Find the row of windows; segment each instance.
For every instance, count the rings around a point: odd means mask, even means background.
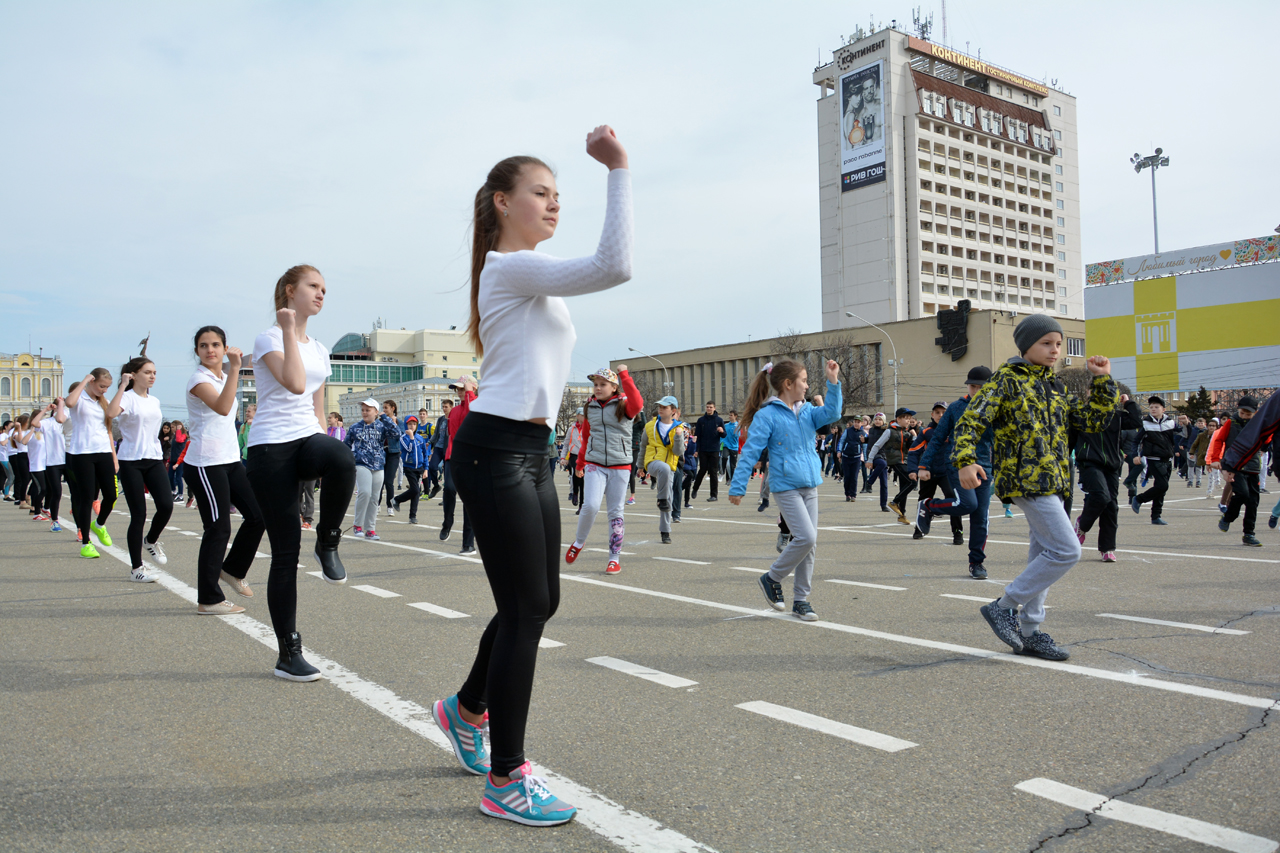
[[[331,365],[330,381],[335,383],[350,382],[390,384],[422,379],[424,375],[423,364],[405,366],[381,364],[335,363]]]
[[[918,141],[917,148],[919,152],[937,157],[944,157],[996,171],[1001,171],[1021,177],[1048,183],[1050,179],[1048,172],[1043,172],[1033,169],[1029,170],[1024,166],[1019,166],[1009,161],[1003,161],[970,151],[964,151],[954,146],[947,146],[940,142],[930,143],[929,139],[921,137]],[[1063,175],[1062,164],[1054,164],[1054,174]],[[1040,156],[1032,154],[1036,159]]]
[[[944,125],[931,123],[927,118],[918,120],[918,126],[921,131],[930,132],[956,139],[998,152],[1015,155],[1016,157],[1046,164],[1052,163],[1051,154],[1047,153],[1039,153],[1016,145],[993,141],[988,142],[987,138],[977,134],[962,131],[957,128],[950,128]],[[1058,156],[1062,157],[1062,148],[1056,148],[1054,153]]]
[[[19,399],[31,398],[33,386],[32,379],[28,377],[22,377],[19,383]],[[8,398],[12,396],[12,380],[8,377],[0,377],[0,398]],[[41,397],[52,397],[52,383],[49,377],[40,379]]]
[[[990,205],[994,207],[1045,218],[1053,218],[1052,208],[1032,205],[1028,202],[1007,201],[1001,197],[940,183],[922,179],[920,185],[922,191],[936,193],[940,195]],[[1019,187],[1019,191],[1039,199],[1041,194],[1037,190]],[[1063,199],[1056,199],[1055,204],[1056,210],[1066,210]],[[1045,203],[1053,199],[1047,193],[1043,197]],[[921,209],[926,210],[929,203],[921,201]]]
[[[1021,286],[1028,289],[1053,291],[1054,287],[1052,281],[1038,278],[1020,277],[1015,274],[1010,274],[1006,277],[1005,273],[947,264],[939,264],[935,266],[928,262],[921,264],[922,281],[921,286],[927,289],[935,283],[933,276],[1013,287]],[[1065,270],[1058,270],[1059,278],[1065,278]],[[942,286],[947,284],[946,280],[936,283]]]

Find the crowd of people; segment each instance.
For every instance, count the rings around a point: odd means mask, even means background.
[[[495,164],[474,199],[469,340],[486,359],[483,394],[471,376],[450,385],[458,394],[433,422],[424,409],[401,418],[394,401],[364,400],[354,424],[322,408],[330,353],[306,328],[324,306],[327,284],[315,266],[292,266],[274,285],[275,322],[253,340],[251,360],[259,399],[238,421],[235,380],[246,357],[217,325],[205,325],[191,339],[197,366],[184,386],[185,421],[165,421],[154,393],[156,365],[144,356],[132,357],[118,372],[96,367],[59,399],[0,427],[4,498],[60,532],[62,483],[65,479],[81,557],[92,559],[113,542],[107,528],[120,490],[127,504],[130,580],[154,582],[142,555],[161,567],[169,560],[159,540],[179,500],[198,507],[203,529],[197,561],[198,614],[227,615],[245,611],[223,589],[250,600],[249,570],[264,533],[271,544],[265,596],[278,647],[275,676],[300,683],[322,678],[303,655],[295,589],[304,530],[314,532],[313,554],[327,583],[347,582],[339,547],[345,534],[378,541],[377,520],[408,508],[407,523],[417,525],[420,503],[441,497],[441,542],[451,538],[458,501],[463,505],[462,555],[479,553],[497,607],[458,692],[434,703],[431,712],[464,770],[486,778],[479,808],[488,815],[532,826],[564,824],[576,813],[533,773],[523,745],[540,638],[560,599],[561,527],[556,467],[569,471],[568,501],[577,514],[575,537],[562,557],[570,565],[581,559],[602,503],[609,519],[606,575],[620,574],[627,505],[635,505],[637,484],[652,491],[663,545],[703,487],[715,503],[722,477],[735,507],[758,476],[758,512],[777,507],[777,557],[755,581],[771,609],[786,610],[784,582],[790,576],[794,617],[819,620],[810,598],[818,545],[819,487],[826,476],[842,481],[846,502],[878,490],[880,509],[924,539],[936,518],[946,517],[954,544],[963,545],[968,517],[968,575],[983,579],[991,495],[1023,512],[1031,539],[1026,568],[979,612],[996,636],[1017,653],[1064,661],[1069,653],[1043,630],[1047,592],[1077,561],[1095,525],[1102,562],[1116,562],[1121,475],[1130,508],[1162,526],[1164,501],[1175,472],[1191,488],[1221,489],[1219,529],[1226,531],[1243,515],[1243,545],[1257,547],[1255,524],[1266,471],[1274,464],[1280,393],[1260,404],[1246,396],[1222,423],[1169,416],[1160,397],[1148,397],[1145,412],[1118,389],[1103,355],[1086,360],[1092,383],[1084,396],[1071,395],[1053,372],[1063,344],[1062,327],[1049,315],[1029,315],[1013,331],[1020,356],[996,368],[970,369],[959,399],[935,404],[926,420],[910,408],[846,418],[838,364],[826,361],[820,388],[813,388],[803,363],[779,357],[753,377],[743,409],[722,417],[713,401],[690,423],[673,395],[646,404],[625,366],[592,372],[592,395],[558,439],[556,419],[576,337],[564,297],[604,291],[630,280],[632,244],[631,181],[626,151],[609,127],[589,133],[586,153],[609,169],[604,231],[593,256],[563,260],[533,250],[556,230],[561,210],[553,172],[535,157],[512,157]],[[1085,494],[1073,520],[1075,483]],[[354,523],[344,520],[354,496]],[[1279,502],[1267,522],[1276,528]]]

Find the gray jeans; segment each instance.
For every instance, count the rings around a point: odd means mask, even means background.
[[[1060,496],[1055,496],[1016,497],[1011,500],[1024,512],[1030,528],[1030,543],[1027,568],[1006,588],[1000,603],[1002,607],[1015,608],[1021,604],[1020,620],[1023,636],[1031,636],[1043,622],[1045,617],[1044,604],[1048,589],[1079,561],[1081,548]]]
[[[659,528],[660,533],[670,533],[671,529],[672,486],[672,469],[667,463],[655,459],[649,463],[647,471],[654,479],[656,486],[656,493],[660,499],[665,497],[668,503],[668,510],[660,510]]]
[[[768,575],[778,583],[793,573],[793,600],[806,601],[810,593],[816,553],[818,509],[818,495],[816,487],[776,492],[772,495],[791,533],[791,540],[772,565]]]
[[[302,519],[308,523],[313,521],[315,505],[315,500],[316,480],[305,480],[300,482],[299,486],[300,492],[300,506]]]

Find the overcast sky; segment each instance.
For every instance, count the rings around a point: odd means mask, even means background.
[[[161,379],[155,393],[176,413],[193,360],[190,335],[203,323],[217,323],[245,350],[270,322],[273,281],[292,263],[314,263],[326,276],[329,300],[310,328],[327,346],[383,317],[392,329],[466,324],[467,232],[473,196],[492,163],[515,152],[539,155],[556,167],[564,207],[558,236],[542,248],[560,257],[591,253],[602,222],[606,171],[583,153],[584,134],[597,123],[613,124],[630,153],[636,197],[635,279],[612,292],[569,300],[579,338],[572,365],[575,379],[633,347],[658,352],[820,328],[816,100],[811,74],[867,16],[848,2],[602,4],[598,3],[24,2],[0,2],[0,351],[38,350],[63,356],[68,384],[99,364],[115,371],[148,332]],[[1268,234],[1280,221],[1275,153],[1278,117],[1271,107],[1278,3],[1041,3],[950,1],[949,43],[1034,79],[1057,79],[1079,104],[1084,256],[1095,261],[1151,252],[1150,182],[1133,173],[1127,157],[1162,145],[1173,165],[1159,174],[1161,240],[1165,250]],[[910,3],[877,6],[875,21],[910,29]]]

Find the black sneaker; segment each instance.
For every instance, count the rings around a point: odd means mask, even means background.
[[[811,622],[819,621],[819,617],[807,601],[796,600],[793,604],[793,613],[799,620]]]
[[[288,680],[299,682],[308,682],[318,680],[322,677],[320,671],[306,661],[302,654],[302,645],[300,636],[296,631],[286,636],[277,636],[279,655],[274,671],[275,676]]]
[[[708,498],[707,498],[706,502],[714,502],[718,501],[718,497],[716,496],[712,496]]]
[[[661,544],[671,544],[671,537],[669,533],[661,533]]]
[[[769,500],[766,496],[766,498],[762,499],[757,509],[758,512],[764,512],[769,506]]]
[[[1023,640],[1019,631],[1019,624],[1016,611],[999,607],[999,598],[992,602],[981,607],[980,611],[997,637],[1018,653],[1023,652]]]
[[[1053,661],[1066,661],[1070,656],[1066,650],[1057,646],[1049,635],[1041,631],[1036,631],[1032,636],[1021,638],[1023,647],[1019,653],[1028,656],[1032,656]]]
[[[1218,529],[1223,533],[1229,532],[1230,523],[1223,517],[1218,523]]]
[[[418,521],[416,517],[411,516],[408,520],[408,523],[414,525],[418,524]]]
[[[657,500],[657,506],[660,511],[665,512],[669,512],[671,509],[671,502],[669,498],[661,498]]]
[[[1163,526],[1167,526],[1168,522],[1164,521],[1163,518],[1157,517],[1152,519],[1151,523],[1154,525]]]
[[[428,499],[433,499],[438,495],[441,490],[441,485],[437,485],[432,487],[428,495]]]
[[[1268,519],[1268,527],[1271,529],[1276,529],[1279,521],[1280,523],[1280,517],[1275,515],[1271,515]]]
[[[446,541],[450,538],[451,532],[451,525],[446,525],[441,528],[439,535],[439,541]]]
[[[323,580],[332,584],[343,585],[347,580],[347,574],[338,553],[338,548],[342,533],[341,529],[326,530],[318,529],[314,554],[321,567]]]
[[[970,564],[969,569],[969,574],[971,578],[985,580],[988,576],[987,570],[985,568],[983,564]]]
[[[1255,547],[1261,547],[1262,543],[1252,534],[1244,534],[1242,537],[1242,544],[1246,546]]]
[[[953,531],[953,545],[961,546],[965,544],[963,532],[961,531]]]
[[[914,528],[912,536],[913,540],[920,540],[925,536],[918,524]]]
[[[1131,497],[1129,502],[1131,508],[1135,514],[1140,514],[1141,510],[1141,503],[1136,495]]]
[[[767,571],[758,578],[758,583],[766,599],[775,610],[780,611],[785,610],[785,604],[783,592],[781,584],[771,578]]]
[[[919,501],[917,517],[915,524],[918,535],[913,535],[913,538],[921,538],[929,533],[932,515],[927,510],[925,501]]]

